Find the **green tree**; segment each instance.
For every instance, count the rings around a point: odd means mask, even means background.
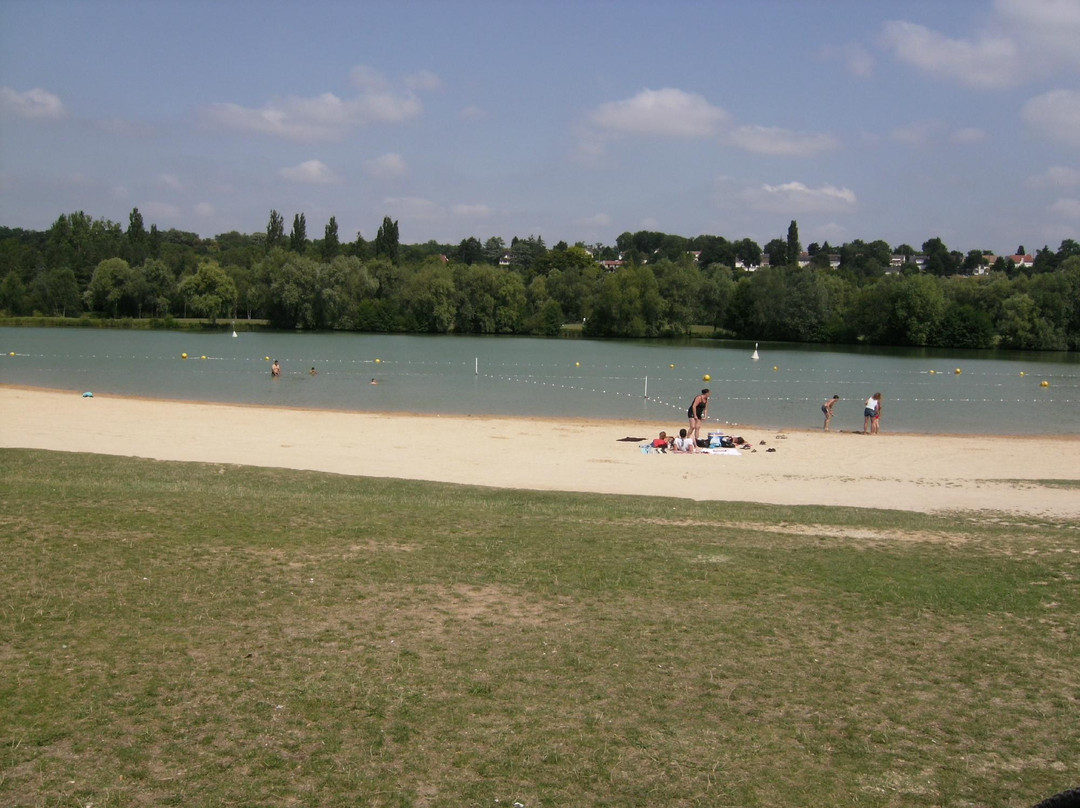
[[[375,244],[375,257],[380,258],[385,258],[391,263],[396,265],[399,261],[400,248],[398,223],[386,216],[376,235]]]
[[[99,263],[94,272],[84,297],[88,309],[108,314],[115,318],[123,316],[141,316],[142,306],[148,302],[149,287],[141,270],[132,267],[123,258],[110,258]]]
[[[770,266],[775,267],[785,266],[788,261],[788,249],[787,242],[779,238],[775,238],[768,242],[764,248],[765,255],[768,255]]]
[[[272,209],[270,213],[269,219],[266,230],[266,235],[265,246],[268,251],[275,248],[284,246],[284,221],[282,215],[277,211]]]
[[[324,238],[322,244],[322,256],[324,261],[330,261],[339,255],[340,251],[340,244],[338,232],[338,225],[334,216],[331,216],[329,221],[324,230]]]
[[[682,261],[675,263],[665,258],[653,265],[653,273],[656,280],[658,292],[663,301],[662,317],[668,330],[676,334],[688,334],[692,325],[698,322],[702,311],[701,293],[703,276],[697,267]]]
[[[148,236],[142,215],[136,206],[129,215],[129,225],[126,235],[126,245],[125,256],[131,265],[141,264],[147,256],[148,250]]]
[[[650,337],[659,335],[663,301],[660,295],[654,275],[649,267],[635,265],[605,274],[600,281],[599,287],[583,329],[585,336],[632,337]]]
[[[469,237],[460,242],[455,252],[455,259],[460,262],[469,265],[476,264],[483,261],[485,252],[483,246],[477,238],[473,237]]]
[[[405,282],[404,297],[407,301],[417,330],[433,333],[446,333],[450,331],[455,321],[457,296],[453,271],[437,259],[431,259],[420,267],[418,271]]]
[[[35,283],[35,295],[40,302],[42,310],[54,316],[73,316],[79,313],[82,307],[82,299],[74,272],[65,266],[56,268],[44,269],[38,273]]]
[[[237,299],[237,290],[233,281],[225,271],[214,261],[204,261],[199,264],[196,273],[185,278],[179,285],[178,291],[190,311],[198,316],[209,318],[212,324],[216,324],[218,317],[225,316],[234,311]]]
[[[289,249],[293,252],[300,254],[305,252],[307,247],[306,220],[305,214],[300,213],[295,215],[289,242]]]
[[[801,252],[801,247],[799,239],[798,229],[796,221],[792,220],[789,225],[786,242],[787,248],[787,263],[794,266],[798,264]]]
[[[12,316],[30,314],[29,303],[29,297],[25,285],[15,272],[8,272],[0,283],[0,311]]]

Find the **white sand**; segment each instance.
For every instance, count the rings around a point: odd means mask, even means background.
[[[1050,487],[1022,482],[1041,480],[1080,480],[1080,439],[1051,437],[880,435],[767,430],[745,426],[725,428],[754,445],[740,456],[643,454],[638,444],[617,441],[624,436],[654,437],[661,428],[675,434],[684,422],[657,423],[359,413],[150,400],[0,386],[0,447],[34,448],[175,460],[315,470],[350,475],[439,481],[508,488],[667,496],[687,499],[871,507],[929,512],[980,511],[1058,519],[1080,519],[1080,487]]]

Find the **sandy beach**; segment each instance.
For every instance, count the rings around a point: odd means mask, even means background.
[[[166,401],[0,386],[0,446],[322,471],[345,475],[438,481],[504,488],[660,496],[700,500],[869,507],[928,512],[977,511],[1053,519],[1080,519],[1080,486],[1044,486],[1037,481],[1080,481],[1080,440],[1074,438],[887,434],[868,436],[850,432],[780,431],[743,426],[723,427],[727,434],[742,436],[751,446],[737,455],[642,453],[641,444],[619,440],[626,437],[654,438],[660,429],[676,433],[685,422],[651,423],[637,421],[561,420],[364,413]]]

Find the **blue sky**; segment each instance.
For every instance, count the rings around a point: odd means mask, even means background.
[[[133,206],[149,225],[212,234],[264,231],[271,208],[280,211],[289,230],[295,213],[305,213],[308,237],[319,238],[334,215],[342,240],[373,239],[384,215],[396,219],[403,243],[539,235],[550,246],[559,241],[613,244],[620,233],[644,229],[770,241],[797,220],[802,243],[881,239],[918,246],[936,235],[954,250],[1030,251],[1080,235],[1080,0],[835,0],[608,2],[433,2],[365,2],[0,0],[0,225],[45,230],[60,214],[79,210],[126,225]]]

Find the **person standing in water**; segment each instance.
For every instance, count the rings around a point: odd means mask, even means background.
[[[271,371],[272,378],[279,378],[281,374],[281,368],[279,363],[277,359],[275,359],[272,364]]]
[[[687,414],[689,421],[688,435],[691,435],[695,446],[698,446],[699,434],[699,429],[702,423],[706,419],[709,399],[711,392],[709,388],[704,388],[693,400],[688,409]]]
[[[830,423],[833,416],[833,407],[840,397],[838,395],[834,395],[831,399],[826,400],[821,406],[821,410],[824,416],[824,431],[830,431]]]
[[[877,434],[879,429],[879,423],[882,407],[882,394],[876,391],[866,402],[864,408],[864,434]]]

